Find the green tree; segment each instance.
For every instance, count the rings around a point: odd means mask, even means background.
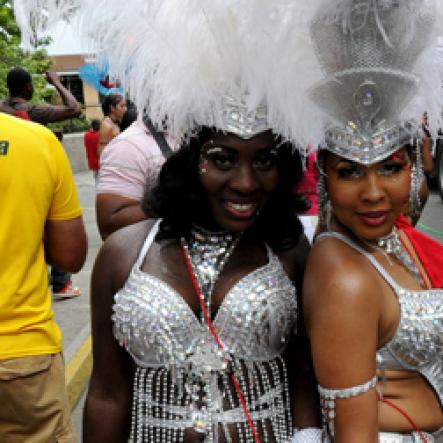
[[[39,45],[34,52],[30,53],[23,50],[20,46],[20,31],[15,20],[11,5],[8,0],[0,0],[0,100],[8,95],[6,83],[6,76],[8,71],[13,67],[22,67],[29,71],[33,78],[34,88],[34,94],[33,101],[37,102],[48,101],[52,99],[54,92],[52,89],[47,87],[47,83],[42,74],[43,74],[52,67],[52,62],[43,47],[49,43],[49,39],[43,39],[39,41]]]

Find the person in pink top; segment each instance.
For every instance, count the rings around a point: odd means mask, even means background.
[[[160,169],[165,160],[165,156],[148,128],[143,121],[137,120],[107,145],[103,151],[100,160],[99,178],[96,193],[96,210],[98,227],[103,241],[114,231],[130,224],[146,219],[146,215],[142,210],[140,204],[146,188],[152,188],[156,183]],[[165,140],[169,146],[173,147],[176,143],[172,138],[166,135]]]

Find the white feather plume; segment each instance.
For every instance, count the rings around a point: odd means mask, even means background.
[[[100,53],[107,57],[111,76],[119,79],[139,109],[146,108],[154,123],[160,126],[166,122],[167,130],[179,138],[189,136],[201,125],[217,125],[223,118],[223,95],[239,96],[246,93],[247,104],[251,110],[264,99],[269,109],[268,121],[274,131],[304,146],[310,143],[316,146],[322,141],[325,126],[329,121],[323,112],[309,100],[308,91],[324,77],[310,35],[310,22],[320,9],[332,20],[341,23],[345,33],[350,11],[356,0],[136,0],[129,0],[125,3],[120,0],[14,0],[14,9],[25,40],[48,27],[54,22],[70,17],[75,9],[79,15],[80,33],[95,41]],[[442,28],[443,6],[441,0],[400,0],[409,2],[414,9],[434,7],[438,9],[435,29],[431,30],[429,49],[416,65],[415,70],[421,81],[418,95],[402,112],[401,117],[419,119],[424,110],[428,111],[430,123],[435,130],[440,127],[443,96],[441,92],[441,57],[436,63],[437,30]],[[395,0],[363,0],[358,3],[372,3],[389,4]]]
[[[80,7],[81,0],[13,0],[12,3],[16,20],[21,30],[21,38],[22,44],[25,48],[30,49],[35,48],[38,38],[41,38],[46,30],[51,28],[55,24],[63,20],[69,20]]]

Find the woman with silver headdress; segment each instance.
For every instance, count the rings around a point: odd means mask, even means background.
[[[267,62],[261,57],[266,47],[273,48],[270,36],[256,20],[258,14],[266,24],[269,15],[267,2],[186,0],[131,1],[131,8],[121,8],[121,0],[95,1],[79,0],[80,13],[88,16],[83,25],[93,30],[109,60],[110,72],[122,80],[140,110],[145,108],[153,123],[182,141],[182,147],[165,162],[157,187],[144,201],[145,208],[161,217],[120,230],[108,239],[96,259],[91,286],[93,353],[93,371],[85,406],[83,442],[168,442],[284,443],[290,441],[295,427],[315,426],[318,414],[315,386],[309,379],[309,365],[303,362],[303,330],[298,318],[297,290],[301,284],[305,259],[309,247],[295,214],[301,203],[292,191],[301,176],[301,161],[279,134],[278,127],[282,126],[276,103],[267,92]],[[303,435],[318,435],[318,431],[306,429]],[[25,16],[24,3],[20,1],[20,9]]]
[[[301,176],[300,164],[294,156],[291,147],[273,133],[265,105],[248,108],[246,95],[238,87],[235,93],[224,94],[215,102],[206,104],[207,96],[193,97],[206,110],[199,115],[191,103],[187,103],[186,121],[175,134],[185,139],[181,149],[167,160],[160,173],[159,186],[143,201],[147,210],[161,218],[156,221],[138,224],[117,233],[106,242],[97,259],[92,280],[92,327],[94,342],[94,368],[85,407],[84,442],[107,441],[160,442],[256,442],[285,443],[291,438],[294,426],[315,424],[315,403],[310,398],[288,357],[297,362],[297,346],[292,334],[296,327],[297,311],[296,285],[301,282],[307,247],[299,221],[293,215],[298,203],[292,189]],[[171,133],[180,116],[178,109],[172,107],[160,117]],[[112,426],[102,427],[101,417],[112,408]],[[154,110],[155,98],[149,97],[150,115],[153,120],[160,119]],[[205,24],[194,23],[198,17],[189,17],[187,23],[205,31]],[[195,57],[195,48],[192,44],[188,57]],[[313,410],[310,423],[303,416]],[[174,94],[180,94],[180,85],[175,85]],[[207,69],[212,60],[205,59]]]
[[[308,264],[304,286],[303,303],[306,326],[311,343],[314,367],[318,381],[325,433],[335,442],[443,442],[443,247],[415,230],[402,215],[406,205],[418,203],[420,157],[414,144],[418,122],[425,108],[436,122],[440,117],[441,85],[435,56],[426,53],[441,12],[440,2],[416,0],[336,0],[316,1],[318,8],[310,22],[310,32],[314,47],[310,53],[320,61],[320,79],[307,93],[327,125],[319,149],[319,197],[323,232],[317,236]],[[302,112],[310,114],[306,106]]]
[[[303,261],[307,248],[298,220],[292,215],[298,204],[291,191],[301,172],[290,146],[277,146],[279,142],[265,124],[251,134],[247,125],[237,125],[227,117],[227,128],[202,128],[197,136],[168,159],[162,169],[158,186],[144,204],[161,217],[161,221],[145,222],[120,231],[108,240],[97,258],[92,281],[92,321],[94,344],[94,369],[86,402],[84,426],[84,441],[126,441],[129,432],[131,442],[288,442],[293,432],[293,412],[296,424],[301,425],[300,418],[309,402],[308,394],[301,389],[303,382],[291,361],[296,363],[298,351],[292,333],[296,327],[297,305],[295,283],[301,283]],[[102,427],[102,416],[109,408],[113,409],[113,426]]]

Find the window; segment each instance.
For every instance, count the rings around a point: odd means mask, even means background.
[[[62,84],[71,92],[79,103],[84,104],[83,84],[81,79],[79,78],[78,74],[60,74]]]

